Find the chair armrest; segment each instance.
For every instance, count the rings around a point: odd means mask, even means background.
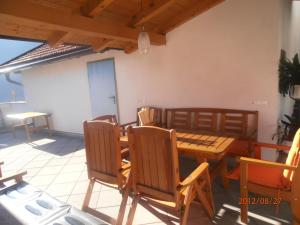
[[[16,174],[8,176],[2,177],[0,179],[0,183],[2,183],[6,182],[10,180],[14,180],[13,179],[17,181],[15,182],[17,182],[21,181],[23,176],[27,174],[27,171],[22,171],[24,172],[20,172]]]
[[[262,166],[271,167],[275,167],[283,169],[295,170],[297,167],[275,162],[263,160],[250,158],[242,157],[240,159],[240,163],[243,164],[250,164]]]
[[[126,135],[126,127],[130,125],[137,124],[137,122],[135,121],[127,123],[124,124],[121,124],[119,125],[121,133],[123,134],[121,135]]]
[[[119,171],[121,172],[127,170],[131,168],[131,164],[129,161],[128,163],[124,163],[121,167]]]
[[[205,162],[203,163],[201,163],[189,176],[184,179],[184,181],[180,182],[178,186],[177,185],[177,190],[179,190],[187,186],[188,186],[198,180],[199,177],[203,175],[204,172],[208,171],[208,168],[209,164]]]
[[[135,121],[134,121],[127,123],[118,125],[121,127],[124,127],[138,123]]]
[[[280,145],[273,144],[267,143],[263,143],[256,142],[252,143],[252,148],[251,148],[254,153],[254,157],[258,159],[261,159],[261,148],[263,147],[275,150],[289,150],[290,148],[290,146]]]
[[[248,136],[249,138],[253,138],[253,140],[256,140],[257,139],[257,135],[258,133],[257,129],[253,130]]]
[[[255,142],[253,143],[253,147],[261,147],[270,148],[276,150],[288,150],[292,147],[284,145],[279,145],[267,143],[263,143]]]

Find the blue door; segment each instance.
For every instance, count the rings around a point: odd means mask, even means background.
[[[90,94],[91,103],[92,111],[92,116],[95,117],[103,115],[112,114],[117,115],[118,111],[117,110],[117,102],[116,87],[115,74],[114,59],[108,59],[106,60],[92,62],[88,63],[88,74]]]

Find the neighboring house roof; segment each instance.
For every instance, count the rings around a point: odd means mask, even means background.
[[[80,55],[92,53],[92,50],[90,46],[76,45],[63,44],[54,49],[47,44],[41,44],[41,45],[10,60],[0,65],[0,73],[5,73],[42,63],[51,62],[65,58],[72,57]]]

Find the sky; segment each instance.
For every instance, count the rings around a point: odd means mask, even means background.
[[[0,39],[0,65],[8,61],[8,60],[12,59],[21,54],[28,51],[37,46],[41,44],[42,43],[36,42],[18,41],[12,40]]]
[[[42,43],[36,42],[18,41],[12,40],[0,39],[0,65],[15,57],[32,49],[41,44]],[[20,101],[20,100],[24,100],[24,91],[22,86],[13,84],[6,81],[4,74],[0,74],[0,103],[3,102],[7,102],[15,100]],[[11,78],[16,81],[22,82],[22,78],[20,74],[13,74],[12,73]],[[15,99],[13,98],[12,93],[13,91],[15,94]]]

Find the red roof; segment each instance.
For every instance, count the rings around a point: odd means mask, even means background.
[[[58,56],[62,56],[65,55],[69,53],[76,52],[77,50],[81,50],[89,48],[88,46],[75,45],[71,45],[63,44],[55,48],[50,47],[48,44],[43,44],[39,46],[15,58],[1,65],[1,67],[4,66],[11,66],[16,64],[32,62],[32,61],[45,59],[49,58],[50,59]]]

